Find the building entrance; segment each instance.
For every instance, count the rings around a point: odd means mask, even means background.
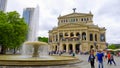
[[[79,53],[80,49],[80,44],[76,44],[75,49],[76,49],[75,52],[78,53]]]
[[[72,53],[73,52],[73,48],[72,44],[69,44],[69,52]]]

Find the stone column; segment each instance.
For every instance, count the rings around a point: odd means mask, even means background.
[[[66,52],[69,52],[69,46],[70,45],[66,44]]]
[[[59,41],[60,41],[59,38],[59,30],[57,34],[58,40]]]
[[[80,51],[84,51],[82,50],[83,48],[82,47],[82,43],[80,46]]]
[[[100,34],[102,33],[99,33],[98,36],[98,42],[100,42]]]
[[[88,31],[85,31],[86,35],[86,41],[90,40],[88,38]]]
[[[93,36],[93,41],[95,41],[95,32],[92,32]]]
[[[83,40],[82,39],[82,34],[81,29],[79,33],[80,33],[80,40]],[[80,41],[80,42],[81,42],[82,41]]]
[[[59,50],[62,51],[63,51],[63,45],[59,44]]]
[[[73,48],[72,47],[74,54],[76,49],[75,47],[75,44],[72,44]]]

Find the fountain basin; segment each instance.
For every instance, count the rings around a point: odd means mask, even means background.
[[[7,66],[5,65],[12,66],[10,65],[23,66],[45,66],[60,65],[69,64],[81,62],[78,58],[70,56],[48,56],[51,58],[43,57],[44,58],[40,57],[26,57],[18,55],[1,55],[0,58],[0,65],[4,65]]]
[[[28,41],[23,44],[32,45],[36,46],[37,45],[38,46],[43,45],[41,46],[45,45],[49,45],[47,43],[38,41]]]

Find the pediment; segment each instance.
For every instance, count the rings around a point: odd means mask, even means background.
[[[87,13],[89,14],[85,13],[70,13],[72,14],[63,15],[65,16],[61,16],[58,18],[69,17],[76,17],[81,16],[92,15],[92,14]]]

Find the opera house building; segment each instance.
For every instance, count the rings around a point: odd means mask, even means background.
[[[66,15],[60,16],[58,18],[58,26],[53,28],[52,30],[49,30],[49,38],[50,50],[53,51],[60,51],[71,52],[69,51],[78,52],[87,52],[91,50],[89,49],[105,49],[106,47],[106,31],[105,27],[99,27],[98,25],[94,25],[93,20],[93,14],[91,12],[87,13],[78,13],[74,11],[75,12]]]

